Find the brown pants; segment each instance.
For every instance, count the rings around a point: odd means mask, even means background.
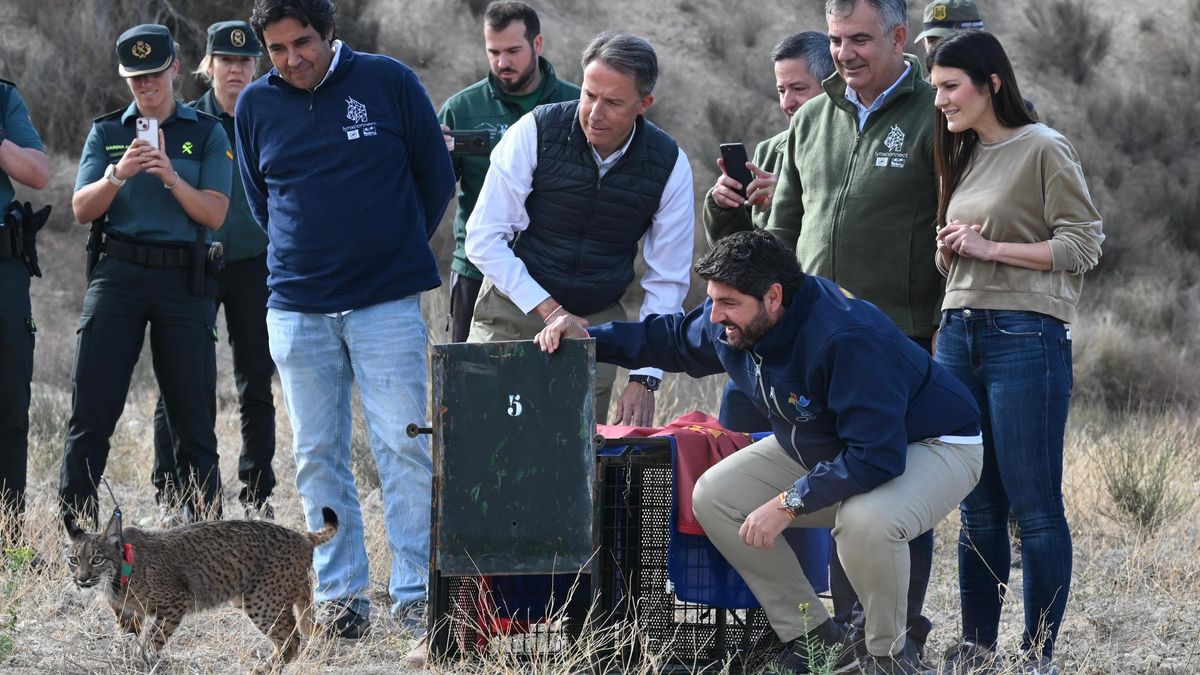
[[[950,444],[933,438],[909,444],[905,473],[873,490],[793,520],[792,527],[832,527],[840,561],[865,607],[867,650],[875,656],[894,654],[903,648],[910,568],[908,541],[938,524],[970,491],[978,481],[982,466],[982,444]],[[754,549],[741,541],[738,531],[748,515],[807,473],[771,435],[737,452],[710,468],[696,484],[693,495],[693,512],[712,542],[740,573],[766,613],[773,629],[784,642],[797,638],[826,620],[829,616],[787,543],[780,536],[771,550]]]
[[[489,280],[485,278],[477,300],[467,342],[488,342],[532,339],[544,326],[541,318],[523,312]],[[595,409],[598,424],[606,421],[617,369],[614,364],[596,363]],[[597,313],[582,317],[592,326],[615,321],[624,321],[627,317],[620,303],[615,303]]]

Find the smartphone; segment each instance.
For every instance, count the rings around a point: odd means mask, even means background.
[[[450,131],[449,135],[454,139],[454,147],[451,152],[451,156],[486,156],[490,154],[491,131],[485,130],[463,130],[461,131]]]
[[[750,171],[745,165],[749,161],[743,143],[724,143],[719,146],[727,176],[741,184],[742,188],[736,191],[742,198],[746,198],[746,186],[754,179]]]
[[[158,120],[154,118],[138,117],[135,122],[136,128],[136,138],[147,141],[154,149],[159,149],[158,126]]]

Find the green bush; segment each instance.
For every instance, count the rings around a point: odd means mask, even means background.
[[[1100,471],[1105,490],[1112,503],[1113,510],[1109,515],[1120,521],[1126,521],[1148,534],[1186,514],[1197,501],[1193,483],[1198,436],[1196,427],[1171,416],[1140,413],[1125,416],[1115,427],[1093,441],[1091,453]]]

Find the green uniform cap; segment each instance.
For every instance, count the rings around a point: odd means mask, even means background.
[[[262,56],[261,46],[256,36],[248,23],[244,21],[222,21],[208,27],[206,55],[226,55],[258,57]]]
[[[120,75],[124,77],[133,77],[161,72],[166,69],[173,63],[175,56],[175,44],[168,27],[156,24],[142,24],[126,31],[117,39],[116,50],[118,58]]]
[[[967,30],[983,30],[984,24],[975,0],[936,0],[925,7],[923,22],[923,31],[915,38],[918,42],[926,37],[941,38],[949,37],[957,32]]]

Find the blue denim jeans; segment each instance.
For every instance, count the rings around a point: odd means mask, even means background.
[[[967,309],[945,311],[937,346],[936,361],[956,375],[974,395],[983,413],[984,463],[980,482],[961,504],[962,523],[959,551],[959,572],[964,638],[992,648],[996,644],[1003,590],[1009,581],[1010,555],[1007,521],[1010,509],[1020,526],[1025,624],[1022,649],[1029,649],[1043,643],[1043,654],[1050,656],[1065,610],[1072,574],[1072,542],[1061,495],[1064,438],[1072,381],[1071,343],[1067,327],[1055,318],[1035,312]]]
[[[377,304],[335,316],[270,309],[267,317],[271,354],[279,370],[287,409],[292,426],[297,470],[296,483],[310,529],[322,526],[321,507],[331,507],[339,518],[339,532],[332,542],[314,550],[314,565],[317,575],[316,602],[341,601],[360,614],[369,614],[369,572],[358,493],[351,469],[351,385],[357,381],[372,450],[378,471],[391,564],[389,587],[393,614],[409,603],[425,599],[428,574],[432,464],[426,437],[407,438],[405,425],[427,420],[427,332],[416,295],[398,300]]]

